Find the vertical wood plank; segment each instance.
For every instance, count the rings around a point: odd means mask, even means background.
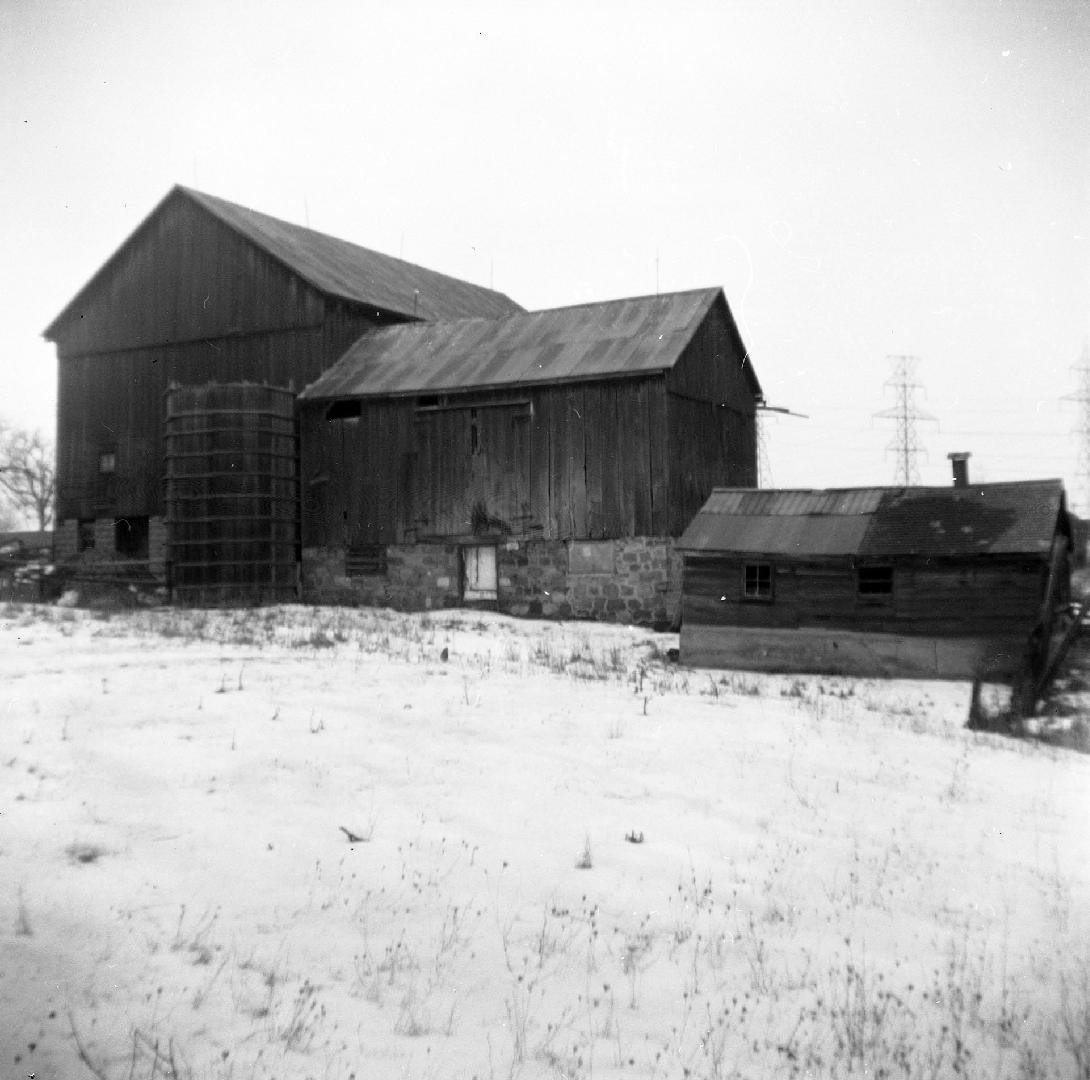
[[[603,384],[601,389],[599,417],[601,428],[600,442],[602,495],[602,538],[624,536],[624,526],[622,514],[622,467],[623,455],[618,422],[618,383]]]
[[[665,381],[660,376],[648,384],[648,438],[651,491],[651,534],[657,536],[667,535],[669,526],[669,514],[667,488],[668,465],[666,441],[667,430]]]
[[[628,416],[630,424],[627,439],[627,451],[630,463],[628,475],[631,501],[629,535],[648,535],[651,531],[651,485],[648,428],[647,380],[641,378],[633,381],[628,397]]]
[[[534,399],[534,414],[529,426],[530,444],[530,483],[531,523],[539,527],[542,538],[553,538],[555,534],[552,523],[549,471],[551,456],[549,444],[550,418],[549,398],[545,393],[536,393]]]
[[[565,539],[572,537],[572,529],[568,463],[569,459],[567,431],[570,404],[563,387],[549,387],[548,394],[551,403],[550,416],[550,487],[554,525],[553,531],[556,538]]]
[[[567,470],[570,529],[572,538],[587,538],[587,495],[585,439],[586,423],[586,409],[584,389],[581,385],[574,385],[567,388]]]
[[[601,384],[591,383],[584,386],[584,401],[585,413],[584,436],[586,471],[586,536],[591,539],[605,538],[603,506],[603,421],[602,416],[603,388]]]

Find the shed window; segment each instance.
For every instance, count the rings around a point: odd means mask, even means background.
[[[101,453],[99,457],[99,470],[100,474],[113,474],[116,470],[116,452],[111,451]]]
[[[95,527],[95,519],[82,519],[78,521],[77,530],[77,548],[78,552],[82,552],[94,549],[96,544]]]
[[[772,563],[746,563],[743,568],[743,574],[742,591],[744,599],[771,601],[773,597],[772,579]]]
[[[888,596],[893,594],[893,568],[889,566],[870,566],[868,567],[859,567],[857,572],[858,589],[859,595],[876,596]]]

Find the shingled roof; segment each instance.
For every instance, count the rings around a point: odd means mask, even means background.
[[[360,398],[439,393],[644,374],[669,369],[675,364],[713,304],[723,295],[719,287],[611,301],[513,315],[497,320],[473,319],[389,327],[366,333],[340,359],[301,395],[308,399]],[[756,395],[761,389],[749,361],[744,367]]]
[[[302,226],[296,225],[182,185],[176,185],[45,330],[43,335],[52,341],[61,323],[169,200],[181,197],[190,200],[324,294],[373,307],[385,312],[423,320],[474,317],[496,318],[524,310],[502,293],[457,279]]]
[[[772,556],[854,556],[880,558],[904,556],[1029,555],[1046,557],[1066,513],[1064,491],[1060,479],[971,485],[966,487],[915,487],[803,490],[715,489],[677,544],[687,552],[732,553]]]

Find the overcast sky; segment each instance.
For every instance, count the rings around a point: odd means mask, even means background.
[[[1083,0],[870,0],[831,2],[404,3],[0,0],[0,416],[52,429],[57,361],[40,332],[176,182],[501,290],[530,309],[722,284],[770,402],[809,415],[766,422],[771,482],[778,486],[845,486],[895,481],[894,424],[872,416],[892,406],[890,353],[919,356],[917,405],[936,420],[919,424],[921,481],[946,484],[948,450],[971,450],[974,480],[1064,477],[1077,507],[1090,511],[1078,472],[1076,365],[1090,328],[1090,4]]]

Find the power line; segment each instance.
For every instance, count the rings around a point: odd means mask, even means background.
[[[897,454],[898,462],[894,481],[908,487],[919,482],[919,472],[916,461],[919,456],[927,452],[920,447],[915,424],[920,420],[935,421],[936,418],[918,408],[915,402],[915,393],[922,385],[914,381],[919,360],[916,356],[892,355],[887,358],[893,363],[893,373],[885,385],[894,389],[896,402],[893,408],[872,414],[875,418],[895,420],[897,424],[895,436],[886,449]]]

